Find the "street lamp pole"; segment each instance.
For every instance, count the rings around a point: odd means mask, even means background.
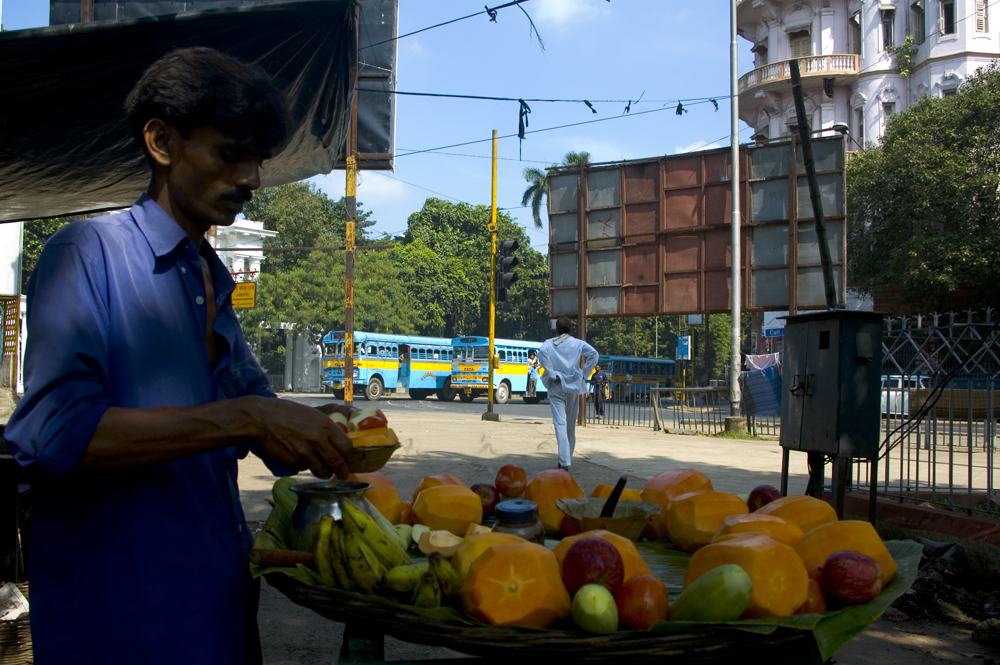
[[[729,378],[731,417],[740,416],[741,399],[739,381],[741,365],[741,290],[740,282],[741,248],[740,179],[738,73],[737,30],[737,4],[739,0],[731,0],[731,43],[730,47],[731,85],[731,159],[732,169],[731,186],[732,190],[731,237],[731,352]]]

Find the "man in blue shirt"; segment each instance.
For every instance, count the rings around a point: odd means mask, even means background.
[[[575,449],[575,429],[579,408],[579,395],[587,393],[586,377],[590,375],[598,361],[598,354],[591,345],[572,336],[572,321],[567,317],[559,317],[556,322],[556,337],[544,341],[539,352],[539,362],[544,371],[541,376],[548,393],[558,446],[558,468],[569,470]]]
[[[595,374],[590,378],[594,398],[595,412],[595,417],[604,419],[604,411],[605,387],[608,382],[608,376],[602,369],[599,363],[595,368]]]
[[[35,661],[40,665],[80,663],[244,664],[260,661],[254,588],[247,580],[247,553],[252,542],[238,498],[237,461],[252,450],[279,476],[309,469],[318,477],[346,476],[349,440],[325,415],[306,406],[273,398],[264,374],[247,347],[229,298],[235,284],[204,236],[212,225],[230,225],[260,184],[260,163],[285,142],[286,120],[280,96],[264,72],[204,47],[176,50],[151,65],[126,99],[126,116],[153,170],[149,189],[128,212],[68,224],[48,241],[28,286],[28,338],[25,363],[26,391],[4,433],[15,459],[35,472],[32,488],[31,613]]]

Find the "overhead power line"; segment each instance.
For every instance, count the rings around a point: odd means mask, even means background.
[[[513,0],[513,1],[502,4],[492,8],[487,7],[482,11],[460,17],[427,27],[389,39],[365,46],[364,48],[372,48],[427,31],[462,21],[471,18],[485,14],[490,17],[491,22],[496,22],[496,14],[499,10],[513,6],[517,6],[529,0]]]

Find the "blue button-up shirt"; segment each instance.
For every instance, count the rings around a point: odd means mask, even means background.
[[[199,248],[157,204],[144,195],[128,212],[74,222],[61,229],[47,242],[27,290],[26,391],[6,429],[7,444],[18,463],[34,469],[30,555],[31,615],[35,660],[39,665],[81,663],[240,664],[247,550],[252,542],[238,498],[236,461],[248,451],[233,447],[141,469],[96,472],[75,469],[108,407],[136,408],[198,405],[221,399],[268,392],[266,376],[249,351],[230,301],[234,281],[207,241]],[[211,369],[206,347],[207,305],[200,256],[207,258],[214,288],[219,362]]]

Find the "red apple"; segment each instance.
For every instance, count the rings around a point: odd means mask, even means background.
[[[402,506],[400,516],[400,524],[406,524],[412,526],[414,525],[413,505],[413,501],[401,501]]]
[[[387,427],[387,418],[381,410],[375,407],[362,407],[353,412],[348,421],[348,431],[352,431],[383,427]]]
[[[822,590],[827,599],[850,604],[856,604],[868,602],[878,596],[882,588],[883,572],[880,565],[872,558],[859,552],[848,550],[841,550],[830,555],[824,564],[822,574]]]
[[[651,575],[636,575],[625,582],[616,597],[619,622],[629,627],[640,630],[647,630],[657,621],[666,620],[668,616],[669,592],[663,582]]]
[[[621,588],[624,580],[624,564],[621,556],[611,543],[599,537],[590,537],[580,539],[571,545],[564,556],[562,568],[563,581],[571,596],[584,585],[595,584],[603,586],[615,597]]]
[[[479,495],[482,501],[483,511],[483,519],[494,515],[496,505],[500,500],[500,494],[495,486],[483,483],[479,483],[471,486],[471,491]]]
[[[527,485],[527,478],[525,470],[520,466],[513,464],[506,464],[499,470],[495,479],[495,485],[497,489],[503,496],[511,498],[517,498],[523,494]]]
[[[808,583],[808,591],[806,601],[796,610],[794,614],[801,614],[822,613],[827,611],[827,605],[820,585],[815,581],[810,579]]]
[[[348,418],[343,413],[335,412],[330,415],[331,420],[346,433],[349,431],[348,424]]]
[[[747,502],[748,509],[752,513],[773,501],[782,497],[781,492],[775,487],[768,485],[761,485],[754,488],[750,493]]]
[[[564,514],[560,524],[560,534],[562,538],[567,538],[578,534],[582,532],[577,522]]]

